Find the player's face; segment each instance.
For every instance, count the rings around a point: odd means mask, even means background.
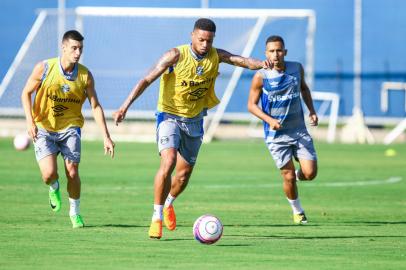
[[[213,42],[215,34],[214,32],[207,31],[199,29],[195,29],[192,33],[192,50],[199,55],[204,55],[208,52],[209,52],[212,47]]]
[[[266,58],[270,60],[276,68],[281,67],[283,67],[284,63],[284,58],[286,55],[287,51],[284,47],[282,43],[278,41],[274,41],[276,42],[268,42],[266,46],[266,50],[265,55],[266,53]]]
[[[79,60],[81,56],[83,48],[83,43],[82,41],[78,41],[71,39],[67,39],[69,40],[65,40],[62,44],[62,51],[63,57],[69,61],[71,63],[77,63]]]

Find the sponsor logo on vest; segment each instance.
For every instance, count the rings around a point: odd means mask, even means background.
[[[62,116],[64,115],[63,111],[67,110],[68,108],[62,105],[57,105],[53,107],[52,108],[52,109],[54,112],[53,116],[55,117]]]
[[[202,81],[189,81],[189,83],[190,87],[197,86],[199,86],[205,84],[211,83],[214,79],[215,78],[207,78],[206,80]]]
[[[56,95],[47,95],[47,97],[53,101],[57,102],[66,103],[75,103],[79,104],[82,102],[78,99],[72,98],[61,98]]]
[[[272,102],[282,101],[291,100],[300,96],[300,93],[296,92],[297,93],[293,93],[282,95],[280,95],[268,96],[269,101]]]
[[[65,84],[61,86],[61,90],[65,93],[69,92],[70,90],[70,86],[66,84]]]
[[[204,71],[203,67],[201,66],[197,66],[196,69],[197,76],[198,74],[199,76],[203,75]]]
[[[271,87],[276,87],[280,84],[276,81],[272,81],[270,84]]]
[[[208,88],[200,88],[196,89],[194,91],[190,92],[191,97],[190,99],[191,101],[195,101],[200,99],[204,97],[206,95]]]
[[[181,83],[181,86],[187,86],[187,83],[184,79]]]

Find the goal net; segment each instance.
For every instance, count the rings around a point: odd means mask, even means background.
[[[95,78],[97,94],[108,117],[120,106],[138,80],[143,77],[165,51],[173,47],[190,42],[190,33],[197,18],[206,17],[213,19],[217,25],[217,29],[214,46],[236,54],[264,59],[265,41],[269,35],[281,35],[289,46],[289,60],[302,62],[305,67],[308,85],[313,86],[313,55],[315,24],[315,13],[311,10],[257,9],[194,9],[160,8],[79,7],[65,12],[65,26],[67,30],[75,28],[84,34],[84,50],[81,62],[91,70]],[[22,115],[20,100],[21,91],[35,63],[44,59],[57,56],[60,41],[58,39],[58,13],[54,10],[42,10],[3,81],[0,87],[0,114]],[[211,141],[220,120],[250,120],[246,105],[250,83],[254,72],[222,63],[216,83],[216,94],[222,100],[220,105],[210,111],[206,123],[206,137]],[[147,119],[154,118],[159,90],[159,81],[157,79],[131,107],[126,117]],[[85,103],[85,115],[90,114],[89,105]]]

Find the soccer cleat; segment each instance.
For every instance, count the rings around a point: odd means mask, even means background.
[[[70,216],[71,221],[72,223],[72,227],[75,228],[82,228],[84,227],[84,223],[82,217],[79,215],[73,215],[75,216]]]
[[[176,226],[176,216],[173,205],[169,205],[171,206],[165,207],[164,206],[163,211],[164,223],[167,228],[167,229],[172,231],[175,230]]]
[[[299,225],[306,224],[307,224],[307,219],[305,213],[303,212],[304,213],[293,214],[293,219],[294,223]]]
[[[162,220],[154,220],[156,221],[152,221],[149,230],[149,237],[155,239],[160,239],[162,236]]]
[[[55,190],[52,190],[54,191],[49,190],[49,202],[52,209],[52,211],[57,212],[61,209],[61,197],[60,193],[59,188]]]

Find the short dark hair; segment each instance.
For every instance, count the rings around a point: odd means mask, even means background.
[[[211,20],[206,18],[201,18],[197,20],[194,25],[194,30],[197,29],[198,29],[215,33],[216,31],[216,27],[215,23]]]
[[[70,39],[78,41],[83,41],[84,39],[84,37],[76,30],[70,30],[64,33],[63,37],[62,41],[65,41]]]
[[[281,42],[284,48],[285,46],[285,45],[284,41],[282,37],[277,35],[271,35],[273,36],[269,36],[266,41],[266,44],[265,45],[269,43],[270,42]]]

